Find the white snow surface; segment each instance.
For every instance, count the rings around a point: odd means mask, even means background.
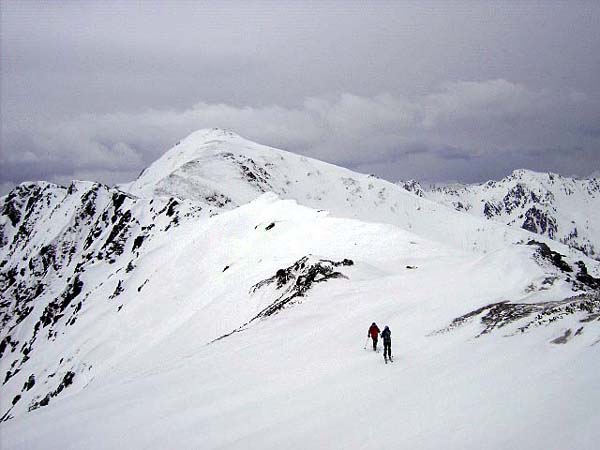
[[[457,317],[498,301],[530,304],[562,300],[582,293],[560,269],[533,255],[536,247],[524,244],[533,237],[563,254],[569,265],[582,260],[592,276],[600,276],[598,262],[549,239],[469,215],[418,197],[382,180],[253,143],[223,130],[202,130],[179,143],[125,189],[135,195],[114,209],[108,201],[116,192],[79,182],[68,192],[43,184],[53,214],[39,215],[31,242],[16,249],[7,244],[19,234],[4,217],[3,258],[11,263],[28,260],[41,245],[74,234],[70,202],[76,203],[93,187],[109,215],[133,210],[130,229],[152,233],[137,251],[130,246],[135,234],[126,239],[122,255],[84,260],[79,271],[69,262],[47,282],[52,287],[79,273],[86,296],[76,321],[68,327],[60,317],[49,327],[56,333],[49,339],[44,325],[22,370],[0,388],[0,415],[8,410],[15,395],[23,395],[12,411],[13,418],[0,424],[0,447],[8,449],[76,449],[137,448],[268,449],[290,448],[365,449],[384,447],[418,449],[596,449],[599,435],[600,321],[579,311],[521,332],[522,318],[483,335],[479,317],[447,332],[439,333]],[[334,267],[344,276],[317,283],[274,315],[251,320],[276,300],[287,287],[252,287],[306,256],[308,264],[349,259],[353,264]],[[392,329],[394,362],[389,364],[364,341],[372,321]],[[20,323],[11,322],[1,331],[27,341],[38,315],[63,289],[58,287],[35,300],[34,312]],[[41,407],[28,411],[26,407],[56,388],[67,370],[74,372],[74,383]],[[0,360],[0,375],[10,369],[18,348]],[[178,222],[165,212],[173,197],[180,201]],[[83,254],[84,235],[69,238],[77,244],[74,259]],[[30,373],[36,373],[36,385],[30,392],[22,388]],[[581,328],[566,344],[552,343],[554,339]],[[111,299],[119,278],[124,291]],[[100,223],[100,209],[89,223]],[[129,260],[136,268],[124,273]],[[110,226],[96,240],[106,239]]]

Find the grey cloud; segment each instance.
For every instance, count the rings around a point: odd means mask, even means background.
[[[466,150],[452,146],[445,146],[434,151],[436,155],[443,159],[450,159],[464,160],[468,161],[478,156]]]
[[[367,5],[362,2],[142,2],[19,2],[3,1],[2,27],[3,81],[5,85],[3,101],[10,112],[35,112],[25,106],[33,94],[44,110],[66,113],[132,111],[148,108],[187,107],[197,98],[209,103],[262,106],[274,103],[288,107],[299,106],[304,98],[349,92],[369,98],[386,91],[400,98],[425,95],[441,83],[502,78],[549,89],[570,86],[586,91],[597,89],[600,61],[594,57],[600,37],[600,7],[593,2],[555,3],[551,7],[530,2],[383,2]]]
[[[200,127],[228,127],[251,139],[390,178],[462,179],[466,181],[501,176],[518,167],[584,174],[598,168],[600,59],[595,57],[600,46],[600,4],[596,2],[541,3],[523,2],[322,2],[25,2],[6,0],[2,3],[0,51],[3,57],[0,72],[1,131],[0,182],[4,186],[31,177],[52,178],[98,176],[104,180],[121,181],[148,164],[180,138]],[[572,158],[574,147],[583,149]]]

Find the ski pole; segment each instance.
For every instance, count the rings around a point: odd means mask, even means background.
[[[367,348],[367,344],[368,344],[369,337],[367,336],[364,347],[365,350]]]

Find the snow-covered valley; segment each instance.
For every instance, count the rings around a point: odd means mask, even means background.
[[[45,183],[24,184],[0,200],[1,332],[0,442],[3,448],[341,448],[564,448],[593,449],[598,441],[600,391],[594,386],[600,365],[600,263],[552,239],[471,215],[417,196],[387,181],[256,144],[221,130],[202,130],[181,141],[133,182],[118,189],[79,181],[67,188]],[[394,362],[388,364],[364,342],[372,321],[391,327]]]

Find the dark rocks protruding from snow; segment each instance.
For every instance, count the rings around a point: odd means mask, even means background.
[[[425,197],[425,194],[423,189],[419,182],[415,180],[409,180],[407,181],[399,181],[397,184],[399,185],[406,190],[406,191],[411,192],[419,197]]]
[[[555,251],[551,250],[547,244],[532,240],[527,244],[537,246],[536,256],[549,262],[562,272],[571,276],[566,279],[573,284],[576,290],[593,290],[600,291],[600,278],[595,278],[588,273],[587,267],[583,261],[578,261],[574,264],[578,267],[578,271],[575,275],[573,281],[572,276],[573,268],[563,259],[565,256]]]
[[[551,343],[556,344],[564,344],[568,342],[572,336],[571,337],[572,333],[571,329],[567,329],[564,334],[552,340]]]
[[[17,194],[16,196],[16,191],[11,192],[8,197],[3,209],[2,214],[8,217],[13,227],[17,226],[21,219],[20,205],[17,205],[16,200]]]
[[[232,202],[230,198],[223,194],[215,191],[208,195],[204,196],[205,201],[210,205],[219,208],[223,208]]]
[[[56,247],[50,244],[49,245],[45,245],[40,249],[39,253],[44,271],[44,275],[48,270],[51,266],[54,270],[58,270],[60,267],[56,263]]]
[[[502,208],[501,206],[489,201],[485,201],[484,207],[483,211],[486,218],[490,219],[502,213]]]
[[[279,269],[274,276],[255,284],[251,289],[251,293],[255,293],[258,290],[275,282],[276,290],[285,289],[274,302],[256,315],[252,320],[262,317],[267,317],[274,314],[282,309],[296,298],[304,296],[314,283],[322,282],[334,278],[348,278],[340,272],[333,269],[342,265],[353,265],[352,261],[348,259],[338,262],[323,259],[313,260],[309,256],[305,256],[292,265],[284,269]]]
[[[354,265],[354,261],[350,259],[345,258],[341,261],[335,261],[323,259],[321,259],[321,262],[329,263],[330,264],[334,267],[345,266],[352,266]]]
[[[545,212],[534,206],[526,210],[525,216],[526,218],[522,225],[522,228],[537,234],[545,235],[554,240],[558,228],[556,219],[550,216]]]
[[[335,261],[315,258],[306,255],[287,268],[278,269],[273,276],[257,283],[249,290],[252,295],[268,286],[273,286],[275,291],[280,293],[274,301],[246,323],[234,330],[214,340],[216,342],[242,330],[251,323],[256,320],[274,315],[286,307],[296,303],[300,297],[304,297],[314,284],[337,278],[348,278],[334,268],[341,266],[352,266],[355,262],[346,258],[341,261]]]
[[[6,335],[0,342],[0,359],[1,359],[7,349],[11,349],[13,352],[15,348],[18,344],[18,342],[13,341],[10,335]]]
[[[60,298],[58,298],[48,304],[48,305],[44,310],[40,319],[41,323],[45,328],[49,325],[54,324],[64,315],[65,310],[71,303],[82,291],[84,284],[77,275],[72,282],[67,287]]]
[[[544,259],[550,262],[560,270],[564,272],[572,272],[573,270],[570,265],[563,260],[564,255],[550,249],[548,245],[534,240],[530,240],[527,244],[532,246],[534,245],[538,247],[537,254]]]
[[[253,159],[243,155],[235,155],[229,152],[224,152],[220,154],[221,158],[234,162],[238,168],[241,177],[256,188],[261,192],[266,192],[273,189],[269,181],[271,176],[265,168],[257,163]]]
[[[116,220],[107,239],[102,248],[105,252],[104,256],[109,259],[110,264],[115,262],[115,257],[120,256],[124,251],[125,243],[130,236],[129,230],[130,230],[132,218],[132,213],[128,210]]]
[[[496,330],[518,322],[523,321],[519,326],[513,327],[513,334],[526,332],[533,328],[559,321],[571,316],[577,315],[580,323],[600,322],[600,292],[583,294],[559,301],[555,301],[535,303],[513,303],[506,301],[490,304],[482,307],[456,318],[445,328],[433,333],[438,334],[451,331],[466,324],[479,317],[482,330],[476,337],[480,337]],[[576,335],[582,334],[583,327],[580,327]]]
[[[28,379],[23,386],[22,391],[29,391],[35,384],[35,378],[34,374],[31,374]]]
[[[593,289],[600,290],[600,278],[596,278],[590,275],[584,262],[582,261],[577,261],[576,264],[579,268],[579,272],[576,276],[576,280],[585,285]]]
[[[135,239],[132,248],[132,252],[134,252],[139,249],[142,245],[147,236],[148,235],[138,235]]]
[[[522,183],[517,183],[514,187],[510,189],[503,199],[504,209],[509,215],[515,208],[521,208],[531,202],[535,203],[539,201],[539,199],[535,192],[531,191],[526,184]]]
[[[137,291],[140,292],[141,292],[141,291],[145,285],[149,282],[149,279],[146,279],[139,287],[138,285]]]
[[[177,207],[179,206],[179,202],[173,199],[169,202],[168,207],[166,214],[168,217],[172,217],[175,214],[176,208]]]
[[[29,411],[32,411],[40,407],[48,405],[51,399],[59,395],[63,390],[72,385],[75,377],[75,373],[69,370],[64,376],[59,385],[56,389],[46,394],[46,396],[40,400],[32,402],[29,407]]]
[[[124,290],[123,285],[123,280],[119,280],[116,287],[115,288],[114,292],[110,295],[109,299],[113,299],[120,295]]]

